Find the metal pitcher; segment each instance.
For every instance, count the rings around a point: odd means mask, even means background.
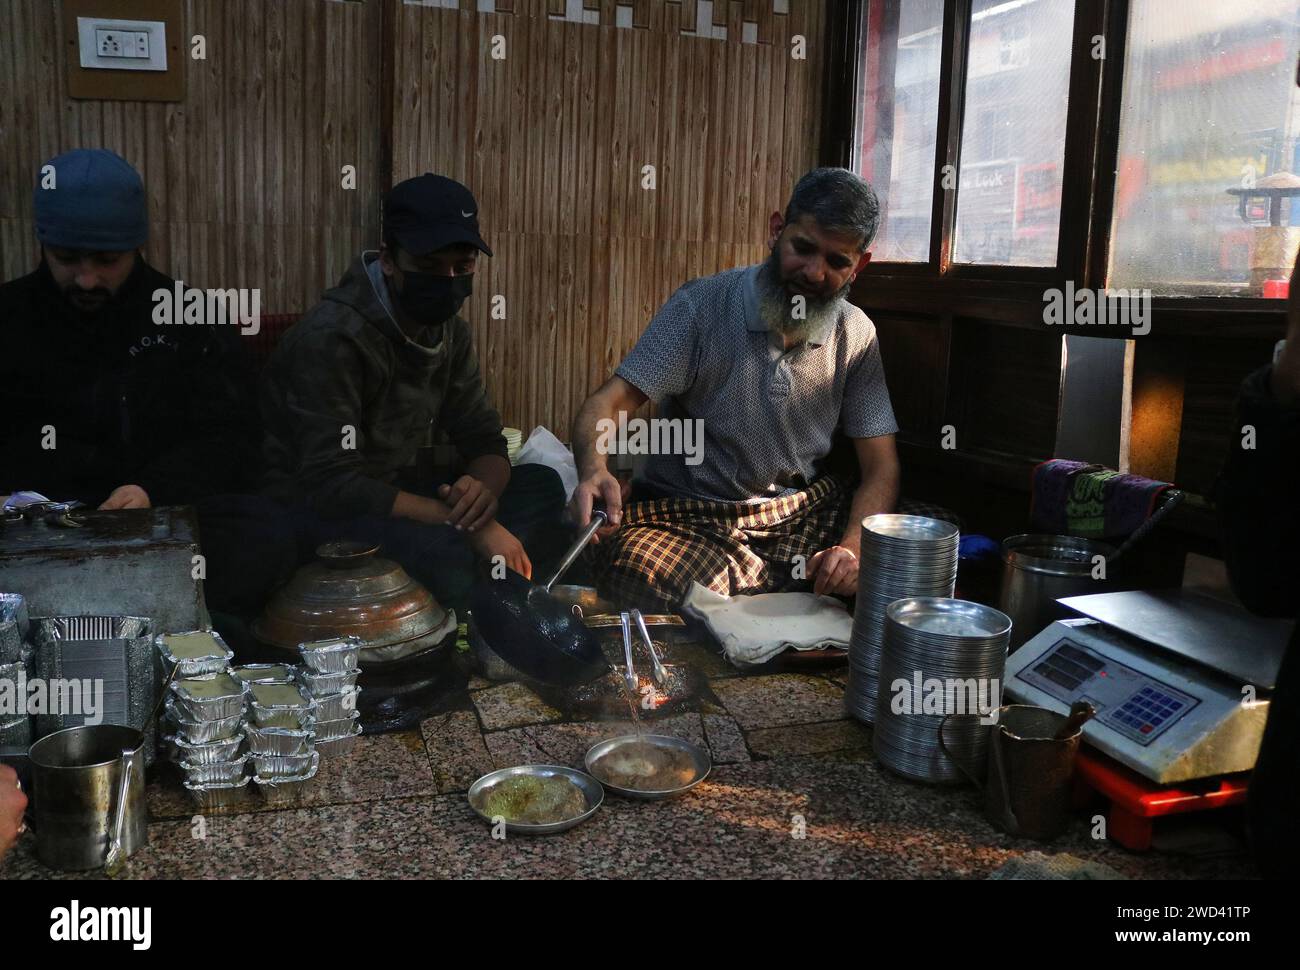
[[[32,778],[32,810],[39,860],[52,869],[72,872],[103,867],[112,844],[119,840],[123,859],[148,842],[144,776],[144,733],[136,729],[117,725],[71,727],[40,739],[29,749]]]
[[[998,709],[996,722],[990,726],[987,781],[982,781],[950,751],[945,743],[943,729],[948,719],[944,718],[939,727],[939,743],[945,754],[985,795],[985,814],[990,822],[1009,834],[1048,842],[1060,835],[1068,825],[1071,789],[1075,760],[1083,730],[1077,726],[1063,738],[1056,737],[1069,718],[1045,708],[1029,705],[1007,705]]]

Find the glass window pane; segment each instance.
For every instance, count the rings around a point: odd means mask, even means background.
[[[1056,264],[1074,10],[1074,0],[974,0],[970,30],[953,261],[995,265],[1052,266]]]
[[[882,200],[882,227],[872,247],[873,261],[922,262],[928,261],[933,193],[942,38],[943,0],[871,0],[864,11],[864,42],[853,168],[871,182]]]
[[[1134,0],[1130,8],[1108,285],[1118,288],[1148,288],[1158,295],[1282,295],[1274,280],[1286,280],[1300,241],[1300,203],[1284,196],[1230,194],[1230,190],[1293,182],[1300,167],[1300,99],[1296,85],[1296,53],[1300,43],[1300,21],[1295,0],[1256,0],[1242,4],[1208,0],[1182,0],[1176,18],[1168,15],[1168,0]]]

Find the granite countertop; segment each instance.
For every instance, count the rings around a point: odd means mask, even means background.
[[[658,802],[627,801],[610,795],[591,821],[557,836],[496,838],[467,804],[465,792],[477,777],[496,768],[539,761],[581,767],[586,748],[599,739],[627,732],[628,723],[573,721],[521,684],[491,684],[475,677],[454,708],[412,730],[362,737],[350,755],[324,760],[315,784],[291,808],[271,809],[254,795],[237,810],[200,816],[169,765],[156,766],[149,785],[149,844],[132,856],[120,878],[371,878],[509,877],[520,878],[984,878],[1008,861],[1034,852],[1067,853],[1133,878],[1202,879],[1254,876],[1254,868],[1241,847],[1203,857],[1134,852],[1092,837],[1087,818],[1077,817],[1068,833],[1048,846],[1004,835],[985,821],[974,789],[929,786],[893,776],[872,759],[870,729],[843,716],[844,669],[740,676],[701,654],[710,691],[689,709],[651,721],[652,729],[708,745],[716,767],[706,781],[680,798]],[[54,873],[35,860],[33,836],[27,834],[0,868],[2,878],[102,878],[102,873]]]

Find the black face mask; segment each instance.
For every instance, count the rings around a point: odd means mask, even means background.
[[[428,325],[444,322],[457,314],[465,300],[472,294],[473,274],[446,276],[403,270],[403,285],[397,296],[397,302],[405,313],[416,323]]]

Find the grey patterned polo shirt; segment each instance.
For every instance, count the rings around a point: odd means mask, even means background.
[[[771,352],[770,335],[759,311],[756,281],[759,265],[690,281],[677,290],[659,311],[616,372],[658,404],[660,418],[703,419],[703,461],[692,465],[685,454],[649,455],[642,478],[650,487],[674,494],[717,501],[762,501],[800,490],[817,478],[837,426],[850,438],[866,438],[897,433],[873,324],[861,309],[846,302],[839,318],[785,353]]]

